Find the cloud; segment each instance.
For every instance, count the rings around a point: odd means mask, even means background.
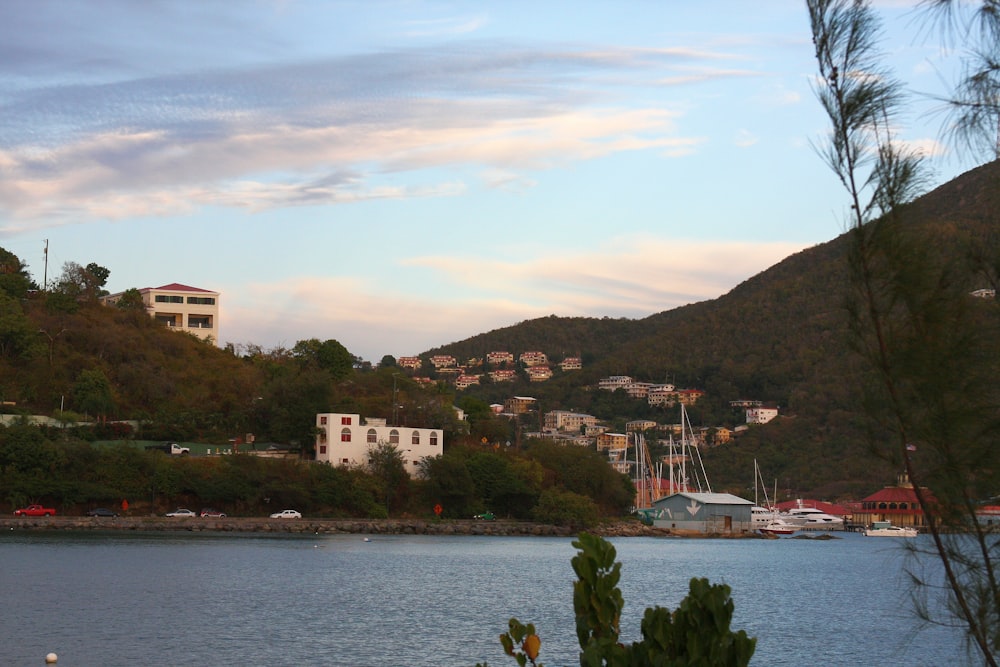
[[[196,73],[42,86],[9,91],[0,116],[0,161],[6,177],[0,187],[0,213],[8,231],[32,219],[50,226],[99,218],[169,215],[208,205],[244,207],[251,210],[394,197],[453,196],[462,190],[464,176],[437,178],[438,186],[405,187],[387,183],[390,174],[435,169],[461,172],[469,168],[514,175],[495,182],[526,187],[535,179],[525,172],[557,168],[625,151],[655,150],[667,158],[690,154],[703,139],[683,136],[676,122],[682,115],[656,100],[636,109],[613,103],[615,86],[654,85],[643,72],[682,60],[729,57],[704,50],[672,49],[568,50],[521,50],[498,44],[478,42],[397,53],[384,52],[311,61],[201,70]]]
[[[616,238],[599,251],[576,253],[554,251],[519,261],[500,261],[486,257],[421,256],[402,262],[401,272],[390,282],[398,288],[356,279],[304,275],[272,283],[223,285],[221,335],[223,341],[289,346],[305,338],[336,338],[355,354],[376,362],[384,354],[407,355],[529,319],[546,315],[637,318],[720,296],[741,282],[803,248],[802,244],[677,241],[642,235]],[[444,285],[435,291],[413,286],[428,284],[428,273]]]

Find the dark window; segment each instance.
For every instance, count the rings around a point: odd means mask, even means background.
[[[187,304],[210,305],[215,305],[215,299],[210,297],[187,297]]]

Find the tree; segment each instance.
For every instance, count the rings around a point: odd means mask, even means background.
[[[403,453],[392,443],[380,442],[368,449],[366,466],[370,474],[380,482],[385,500],[386,517],[390,515],[392,501],[401,498],[407,493],[409,484],[409,476],[406,471]]]
[[[946,239],[909,222],[903,207],[922,186],[920,159],[893,140],[892,125],[902,98],[899,84],[879,65],[878,26],[867,2],[842,0],[808,0],[808,4],[820,78],[816,93],[833,126],[824,157],[847,191],[850,202],[850,263],[852,294],[849,309],[852,340],[867,369],[865,404],[873,452],[906,470],[935,545],[929,553],[943,563],[948,619],[937,618],[923,603],[925,593],[943,583],[925,579],[919,571],[911,571],[918,609],[928,620],[961,623],[987,664],[996,666],[1000,645],[1000,585],[996,572],[995,541],[976,518],[979,499],[995,494],[1000,485],[996,452],[1000,442],[1000,424],[996,423],[999,315],[996,308],[968,296],[975,277],[975,262],[958,265],[937,252]]]
[[[96,301],[98,297],[105,293],[102,289],[110,275],[110,270],[95,263],[89,263],[85,268],[74,262],[66,262],[63,266],[63,271],[56,283],[56,291],[71,298],[86,301]]]
[[[321,342],[316,338],[299,341],[292,350],[292,355],[305,365],[314,365],[329,372],[335,381],[343,380],[350,375],[354,367],[355,357],[338,341],[331,339]]]
[[[78,409],[88,414],[94,415],[101,418],[114,408],[114,402],[111,385],[104,373],[99,370],[82,370],[73,388],[73,395]]]
[[[122,293],[115,305],[122,310],[145,312],[146,306],[141,294],[137,288],[129,288]]]
[[[952,39],[963,47],[961,79],[954,85],[952,97],[946,100],[950,113],[949,132],[959,145],[963,145],[973,153],[983,153],[1000,159],[1000,7],[995,0],[986,0],[976,3],[961,3],[956,0],[926,0],[924,3],[932,13],[933,17],[940,20],[945,36]]]
[[[27,271],[26,265],[15,255],[0,247],[0,295],[6,295],[15,299],[23,299],[33,284]]]
[[[23,312],[20,303],[15,299],[0,292],[0,359],[7,358],[14,358],[25,353],[34,345],[37,334],[31,322]]]

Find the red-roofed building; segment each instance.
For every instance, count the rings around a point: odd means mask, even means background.
[[[155,320],[174,330],[190,333],[200,338],[217,342],[219,338],[219,293],[212,291],[176,283],[172,283],[156,288],[144,288],[139,290],[147,311]],[[120,292],[102,297],[101,302],[105,305],[115,305],[124,293]]]
[[[868,525],[875,521],[891,521],[893,525],[906,527],[925,528],[926,524],[924,515],[917,500],[915,491],[905,474],[901,475],[896,485],[884,488],[862,500],[860,504],[860,509],[856,510],[854,516],[856,523]],[[923,490],[926,499],[931,502],[935,500],[928,490]]]

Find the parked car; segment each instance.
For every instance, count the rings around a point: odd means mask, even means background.
[[[192,510],[184,508],[179,508],[175,510],[166,514],[165,517],[196,517],[197,515]]]
[[[88,511],[85,515],[92,517],[119,517],[118,513],[110,509],[106,508],[96,508]]]
[[[474,515],[473,520],[495,521],[495,515],[491,512],[488,511],[483,513]]]
[[[56,510],[52,508],[47,508],[39,504],[31,504],[24,508],[15,510],[13,514],[16,516],[53,516],[56,514]]]
[[[275,519],[298,519],[302,518],[301,513],[295,510],[287,509],[280,512],[275,513],[270,515],[270,518]]]
[[[210,508],[206,508],[201,510],[200,516],[204,518],[205,517],[211,517],[224,518],[228,515],[220,511]]]

